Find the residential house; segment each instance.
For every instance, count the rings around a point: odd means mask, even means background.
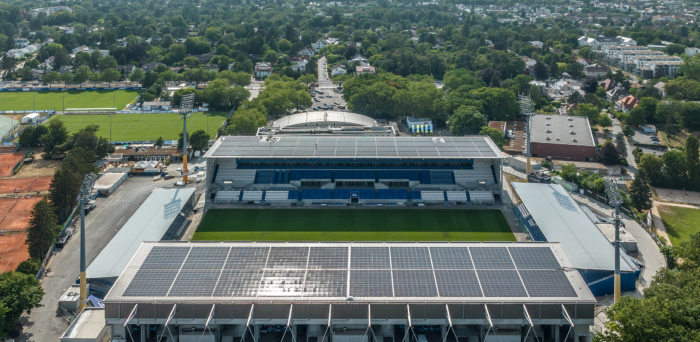
[[[296,71],[304,72],[306,67],[306,66],[310,60],[311,57],[307,55],[295,55],[289,57],[289,60],[292,64],[292,69]]]
[[[356,56],[349,60],[348,62],[351,64],[355,62],[358,62],[360,66],[369,66],[369,64],[367,60],[364,56],[360,55],[356,55]]]
[[[33,18],[37,17],[39,13],[43,13],[47,15],[45,16],[49,16],[52,14],[62,11],[67,11],[72,12],[71,8],[67,6],[54,6],[56,7],[51,7],[39,8],[31,10],[27,13]]]
[[[587,66],[584,71],[586,75],[586,76],[590,77],[599,78],[605,77],[605,76],[610,70],[608,67],[604,66],[596,65],[592,65],[594,66]]]
[[[256,77],[261,78],[265,78],[271,75],[273,71],[273,68],[271,63],[265,62],[257,62],[255,66],[255,71]]]
[[[600,50],[606,46],[636,46],[636,41],[631,38],[619,36],[615,37],[610,37],[598,36],[594,38],[590,38],[585,36],[583,36],[578,39],[579,48],[580,47],[590,46],[592,50]]]
[[[157,62],[149,62],[151,63],[146,63],[142,65],[142,69],[145,71],[152,71],[158,66],[164,64]]]
[[[337,76],[339,75],[343,75],[347,74],[347,70],[345,66],[343,65],[334,65],[331,69],[331,77]]]
[[[606,97],[608,101],[616,101],[629,95],[630,94],[621,84],[617,84],[614,89],[611,90],[606,92]]]
[[[338,43],[338,39],[336,38],[321,38],[316,42],[312,45],[313,49],[317,52],[321,50],[323,48],[329,45],[334,45]]]
[[[214,64],[207,64],[205,68],[208,71],[219,71],[218,65]]]
[[[34,53],[38,51],[41,47],[41,44],[37,43],[34,43],[29,45],[25,48],[31,53]]]
[[[564,80],[560,80],[553,83],[548,87],[547,97],[554,100],[564,100],[568,99],[575,90],[570,83]]]
[[[90,48],[84,45],[76,47],[72,51],[72,53],[77,55],[78,53],[85,52],[90,53]]]
[[[689,55],[689,57],[692,57],[699,53],[700,53],[700,48],[693,47],[689,47],[685,49],[685,53]]]
[[[298,55],[302,55],[312,57],[315,55],[315,51],[311,48],[310,47],[306,47],[304,48],[298,52]]]
[[[213,58],[214,56],[215,55],[211,52],[208,53],[199,55],[186,55],[186,57],[194,57],[198,59],[200,64],[200,65],[204,65],[208,64]]]
[[[529,43],[534,46],[539,48],[543,48],[543,42],[539,41],[530,41]]]
[[[14,38],[14,42],[15,48],[19,49],[27,47],[29,44],[29,40],[26,38]]]
[[[666,97],[665,87],[665,83],[663,82],[657,82],[653,87],[659,91],[663,97]]]
[[[61,31],[66,34],[72,34],[74,33],[74,29],[72,27],[68,27],[61,26],[57,27],[57,30]]]
[[[12,57],[16,59],[19,59],[24,58],[24,55],[31,52],[26,48],[21,48],[23,49],[13,49],[6,52],[6,55]]]
[[[583,58],[579,58],[575,61],[578,63],[584,66],[585,67],[592,65],[593,63],[591,59]]]
[[[635,107],[636,107],[639,101],[635,96],[629,95],[615,102],[614,110],[618,111],[622,111],[623,112],[628,113]]]
[[[374,74],[376,73],[375,68],[374,66],[356,66],[356,75],[367,74]]]
[[[617,85],[617,83],[613,80],[609,79],[605,79],[604,81],[599,82],[599,87],[603,87],[604,88],[606,92],[614,89]]]
[[[58,71],[60,75],[61,74],[64,74],[68,72],[73,72],[73,67],[71,66],[61,66]]]
[[[136,70],[136,66],[132,65],[118,65],[115,70],[123,74],[130,74]]]

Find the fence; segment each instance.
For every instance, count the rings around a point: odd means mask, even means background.
[[[55,240],[50,249],[47,253],[38,272],[35,277],[36,279],[40,279],[44,272],[52,255],[55,250]],[[60,236],[65,232],[66,228],[70,226],[81,204],[78,204],[73,210],[69,217],[65,222],[58,236]]]
[[[13,175],[17,173],[23,164],[25,159],[31,154],[31,146],[28,151],[25,154],[23,159],[19,161],[13,169]]]

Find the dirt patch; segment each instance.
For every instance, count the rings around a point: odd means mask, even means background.
[[[14,234],[8,234],[0,236],[0,274],[15,269],[23,261],[29,258],[28,246],[25,243],[27,233],[18,233]]]
[[[47,191],[49,187],[52,177],[40,177],[36,178],[14,178],[0,179],[0,194],[10,194],[32,192],[38,192]]]
[[[22,178],[45,177],[53,177],[54,173],[59,169],[61,165],[61,161],[49,160],[43,160],[38,154],[34,154],[36,159],[33,162],[24,164],[13,178]]]
[[[24,159],[24,153],[18,152],[12,153],[0,154],[0,177],[7,177],[11,176],[14,168],[20,160]]]

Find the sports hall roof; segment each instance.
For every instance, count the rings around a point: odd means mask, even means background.
[[[201,303],[244,302],[278,302],[339,303],[351,301],[357,303],[594,303],[595,299],[578,272],[574,269],[560,245],[553,243],[289,243],[207,242],[199,243],[165,242],[155,243],[147,242],[141,246],[107,296],[105,302],[129,301],[136,302],[180,303],[184,301]]]
[[[365,137],[303,136],[261,137],[224,136],[220,138],[205,155],[206,158],[237,158],[244,157],[267,158],[378,158],[420,159],[428,159],[503,158],[501,151],[488,136],[442,137]]]
[[[86,271],[87,278],[111,278],[118,277],[124,270],[133,256],[144,241],[157,241],[161,239],[194,192],[194,188],[187,188],[183,189],[160,189],[154,190],[105,247],[89,265]]]
[[[525,183],[516,183],[511,184],[546,238],[548,242],[558,242],[569,257],[574,267],[578,269],[601,270],[614,270],[614,247],[588,217],[578,204],[573,200],[562,186],[557,184]],[[632,267],[621,256],[621,272],[633,272]]]
[[[530,135],[531,142],[540,143],[554,144],[578,146],[596,146],[589,123],[588,118],[580,116],[542,115],[535,115],[530,118]]]
[[[282,129],[287,128],[314,126],[333,126],[334,123],[340,126],[365,126],[369,127],[378,125],[377,121],[367,116],[355,113],[334,111],[315,111],[313,112],[307,112],[296,114],[286,116],[274,122],[271,126]]]

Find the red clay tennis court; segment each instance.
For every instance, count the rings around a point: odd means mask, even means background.
[[[15,152],[17,153],[12,153],[0,154],[0,177],[4,177],[11,176],[14,168],[20,160],[24,158],[25,153],[21,153]]]
[[[17,233],[7,234],[0,236],[0,274],[15,269],[23,261],[29,258],[28,246],[24,243],[28,234],[26,233]]]
[[[18,192],[26,192],[47,191],[49,187],[52,177],[38,177],[36,178],[27,178],[5,179],[0,179],[0,194],[10,194]]]

